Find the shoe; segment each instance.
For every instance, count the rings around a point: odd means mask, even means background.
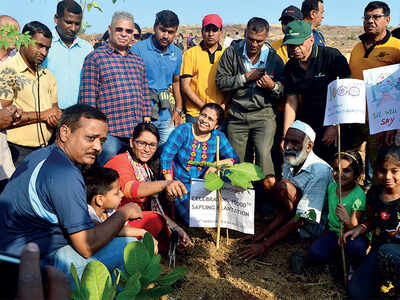
[[[290,259],[290,263],[291,271],[296,274],[301,274],[304,272],[305,260],[305,255],[299,252],[294,252],[291,257]]]

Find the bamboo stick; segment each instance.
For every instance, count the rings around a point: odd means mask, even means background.
[[[220,239],[221,219],[222,205],[221,193],[221,190],[219,189],[217,190],[218,200],[218,213],[217,232],[217,238],[216,245],[217,249],[219,249]],[[219,145],[220,141],[219,140],[219,136],[217,136],[217,141],[216,158],[217,166],[219,162]],[[219,169],[218,171],[218,177],[220,174]]]

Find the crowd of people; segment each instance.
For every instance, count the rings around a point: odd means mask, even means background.
[[[310,265],[328,263],[342,244],[349,262],[349,293],[354,299],[378,298],[380,286],[387,281],[400,289],[400,148],[395,142],[396,130],[370,135],[368,124],[347,124],[343,129],[342,152],[338,154],[337,126],[323,126],[328,84],[338,78],[363,79],[363,70],[400,63],[400,39],[396,38],[398,31],[389,32],[390,7],[382,1],[371,1],[363,10],[363,33],[352,51],[349,62],[336,48],[329,47],[319,27],[324,17],[324,0],[303,0],[301,8],[291,5],[283,10],[280,19],[284,38],[269,44],[269,22],[257,16],[249,20],[242,39],[238,32],[223,43],[223,20],[216,13],[202,17],[201,42],[183,47],[183,35],[178,33],[179,17],[171,10],[162,10],[156,14],[152,33],[145,38],[130,12],[115,11],[105,34],[94,46],[79,37],[83,14],[81,6],[72,0],[58,2],[52,30],[36,20],[25,24],[21,33],[30,35],[33,42],[15,49],[15,45],[0,49],[0,193],[0,250],[15,254],[40,256],[40,264],[53,266],[70,276],[70,264],[74,264],[80,277],[88,261],[99,260],[111,270],[123,266],[123,249],[127,243],[141,239],[147,231],[153,236],[156,251],[167,252],[173,235],[178,236],[180,247],[190,246],[191,238],[187,233],[191,179],[203,177],[217,169],[204,165],[191,165],[191,161],[216,162],[230,166],[240,162],[252,162],[261,168],[265,178],[255,183],[257,215],[272,216],[260,232],[240,240],[239,256],[245,260],[256,258],[290,233],[298,231],[300,237],[314,240],[306,256],[294,255],[291,261],[293,272],[301,272]],[[19,31],[19,24],[13,17],[4,15],[0,19],[0,26],[13,25]]]

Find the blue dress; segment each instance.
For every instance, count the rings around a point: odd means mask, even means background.
[[[208,167],[204,167],[189,165],[187,161],[202,161],[215,162],[216,158],[217,140],[217,136],[219,136],[220,144],[220,159],[232,158],[235,164],[239,162],[239,158],[226,137],[220,130],[213,130],[209,139],[205,142],[200,142],[195,139],[192,130],[192,123],[186,123],[177,127],[170,135],[167,142],[164,145],[160,161],[161,169],[163,175],[173,173],[174,180],[180,180],[186,187],[189,193],[180,198],[175,198],[175,207],[182,218],[189,224],[189,204],[190,182],[190,178],[202,178]]]

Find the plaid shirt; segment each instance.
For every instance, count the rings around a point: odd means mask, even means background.
[[[143,117],[151,117],[151,104],[148,84],[145,67],[143,60],[128,50],[126,56],[122,56],[118,51],[113,49],[108,43],[90,53],[86,58],[84,62],[81,74],[81,81],[79,95],[79,103],[86,104],[98,108],[107,116],[109,128],[109,135],[120,137],[131,137],[134,128],[138,123],[143,122]]]

